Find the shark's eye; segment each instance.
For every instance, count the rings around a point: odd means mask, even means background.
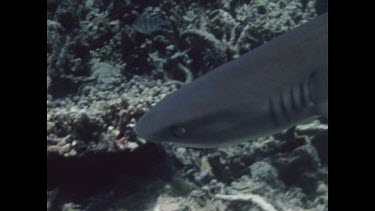
[[[172,126],[170,129],[170,130],[175,137],[183,137],[186,133],[186,128],[185,128],[181,126]]]

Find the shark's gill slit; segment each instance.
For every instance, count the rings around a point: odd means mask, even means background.
[[[291,110],[295,112],[297,114],[298,114],[299,108],[299,107],[296,101],[296,94],[295,92],[299,89],[295,89],[294,85],[293,87],[290,88],[289,92],[290,98]]]
[[[313,101],[312,96],[311,83],[312,77],[310,77],[306,80],[305,80],[299,84],[300,98],[299,97],[302,107],[302,111],[311,111],[312,108],[314,104]]]
[[[299,99],[301,105],[303,109],[307,107],[307,102],[305,90],[304,82],[301,82],[299,85],[300,98]]]
[[[312,72],[310,75],[309,79],[308,79],[307,83],[306,87],[307,86],[309,98],[310,106],[313,106],[314,98],[312,88],[312,84],[317,74],[316,72]]]
[[[286,122],[288,122],[290,121],[290,117],[288,111],[289,108],[286,107],[288,107],[283,95],[285,94],[281,93],[270,98],[269,103],[270,112],[271,116],[271,120],[272,120],[275,126],[279,126]]]
[[[285,118],[289,123],[291,120],[292,113],[291,106],[291,101],[290,92],[282,92],[280,96],[281,101],[281,105]]]
[[[273,101],[272,97],[270,97],[268,103],[269,101],[269,108],[270,118],[272,122],[275,126],[278,126],[279,124],[278,119],[277,115],[278,116],[275,106],[274,102]]]
[[[298,112],[302,109],[301,100],[301,94],[300,90],[298,86],[295,86],[292,88],[293,92],[292,96],[293,100],[293,104],[295,105],[296,109],[297,113]]]
[[[310,85],[311,77],[309,77],[309,79],[304,82],[304,91],[305,97],[307,104],[308,108],[311,105],[312,101],[311,96],[311,92]]]

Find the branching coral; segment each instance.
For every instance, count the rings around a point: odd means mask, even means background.
[[[179,24],[180,28],[177,30],[179,34],[179,39],[189,43],[189,56],[195,60],[200,58],[195,55],[198,52],[204,55],[202,64],[200,68],[205,68],[204,66],[208,64],[209,70],[225,62],[236,58],[247,51],[262,44],[276,36],[301,24],[305,21],[314,16],[314,5],[311,1],[305,4],[297,1],[275,1],[273,0],[261,1],[256,0],[248,4],[228,3],[221,2],[222,7],[218,8],[209,8],[205,11],[199,10],[200,6],[196,4],[192,4],[182,12],[182,19],[173,14],[171,19],[174,26]]]
[[[187,67],[180,63],[178,63],[177,66],[185,75],[185,79],[184,83],[189,83],[193,80],[193,76],[191,72]]]

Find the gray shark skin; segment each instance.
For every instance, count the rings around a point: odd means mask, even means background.
[[[135,127],[136,134],[150,142],[169,142],[188,147],[204,148],[221,147],[225,145],[251,140],[260,137],[270,135],[304,122],[322,116],[328,117],[328,12],[306,23],[246,53],[237,59],[220,66],[208,73],[167,96],[140,118]]]

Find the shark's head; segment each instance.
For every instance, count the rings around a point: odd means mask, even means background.
[[[219,147],[229,144],[236,143],[240,141],[249,140],[248,134],[255,134],[260,130],[261,122],[267,111],[253,107],[256,112],[252,112],[252,106],[248,106],[244,105],[240,102],[226,98],[222,99],[222,92],[214,92],[207,86],[204,90],[200,85],[208,86],[205,82],[198,82],[192,83],[185,86],[173,93],[167,96],[139,119],[136,124],[135,130],[138,136],[150,142],[158,143],[165,142],[176,144],[180,146],[190,147],[205,148]]]
[[[137,122],[135,127],[135,131],[138,136],[150,142],[159,143],[169,141],[173,141],[185,135],[186,129],[182,127],[178,127],[176,122],[171,117],[173,111],[168,111],[158,104],[150,109],[151,110],[144,114]]]
[[[194,115],[189,115],[189,113],[193,114],[193,110],[189,108],[187,110],[178,112],[169,111],[163,108],[163,101],[162,104],[158,104],[140,118],[137,123],[135,129],[137,135],[149,142],[160,143],[164,142],[176,144],[180,146],[191,147],[204,148],[219,147],[235,140],[240,133],[234,134],[230,131],[237,131],[238,126],[238,122],[234,121],[230,121],[230,119],[235,118],[235,114],[225,113],[221,112],[208,114],[195,118]]]
[[[201,106],[195,105],[191,105],[192,101],[187,101],[183,96],[184,90],[179,90],[176,92],[171,94],[165,98],[141,117],[137,122],[135,129],[138,136],[150,142],[158,143],[167,142],[177,144],[182,146],[201,147],[206,147],[206,140],[213,140],[212,131],[215,124],[212,120],[213,116],[209,117],[209,113],[203,114],[200,110]],[[219,120],[215,123],[219,125]]]

